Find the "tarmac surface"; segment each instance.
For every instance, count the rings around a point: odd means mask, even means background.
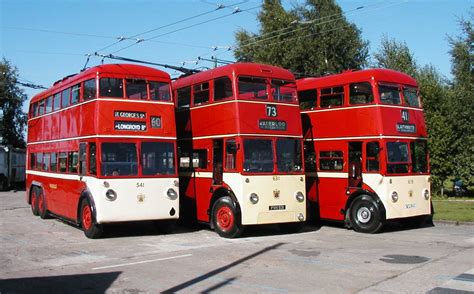
[[[306,225],[301,233],[283,234],[274,226],[249,227],[239,239],[223,239],[204,225],[178,226],[173,233],[164,235],[148,222],[109,226],[104,239],[88,240],[80,229],[55,219],[42,220],[32,215],[30,208],[25,202],[24,191],[14,192],[0,192],[0,293],[175,293],[237,293],[434,293],[474,293],[474,226],[437,223],[433,226],[414,229],[403,229],[394,225],[375,235],[360,234],[337,225],[326,224],[322,226]]]

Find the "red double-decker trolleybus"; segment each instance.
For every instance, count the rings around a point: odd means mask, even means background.
[[[176,135],[174,105],[171,95],[170,78],[167,73],[147,67],[129,64],[109,64],[90,68],[76,75],[67,77],[55,83],[53,87],[33,97],[30,104],[28,127],[26,196],[34,214],[44,218],[53,215],[81,226],[86,236],[92,238],[100,237],[104,223],[150,220],[176,220],[179,215],[178,179],[176,165]]]
[[[431,212],[429,173],[427,147],[427,132],[416,81],[406,74],[386,69],[373,69],[345,73],[318,78],[305,78],[297,81],[298,93],[305,137],[305,151],[307,194],[312,212],[316,212],[321,219],[341,221],[360,232],[373,233],[379,231],[386,220],[401,219],[415,223],[423,221]]]
[[[278,223],[286,230],[297,230],[306,217],[305,183],[302,156],[302,130],[297,100],[295,78],[289,71],[276,67],[260,64],[239,63],[220,67],[181,78],[173,82],[175,97],[180,165],[180,188],[183,205],[182,218],[192,214],[201,222],[210,223],[221,237],[237,237],[242,231],[244,226],[251,225]]]

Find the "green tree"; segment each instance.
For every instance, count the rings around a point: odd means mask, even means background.
[[[9,63],[5,58],[0,63],[0,136],[1,140],[0,144],[7,145],[12,145],[15,147],[24,148],[25,146],[24,132],[26,127],[27,115],[22,110],[22,106],[27,98],[23,91],[17,86],[18,73],[16,68]]]
[[[416,76],[418,67],[414,57],[410,50],[405,42],[402,43],[384,36],[381,41],[381,45],[378,52],[374,53],[374,61],[372,65],[377,68],[386,68],[395,70],[403,72],[411,76]]]
[[[454,162],[454,177],[464,179],[469,185],[474,185],[474,125],[473,121],[474,113],[474,93],[474,40],[473,19],[474,13],[471,12],[471,21],[460,20],[461,35],[457,37],[450,37],[449,40],[451,47],[450,51],[452,64],[452,73],[454,78],[452,84],[453,96],[450,101],[451,115],[449,116],[451,123],[454,136],[452,157]]]
[[[305,4],[286,11],[283,7],[280,0],[265,0],[258,18],[260,25],[259,33],[253,34],[243,30],[236,31],[235,36],[237,45],[234,54],[238,61],[257,62],[271,64],[287,68],[298,74],[298,73],[317,76],[332,72],[339,72],[346,69],[359,69],[367,65],[368,49],[368,42],[361,39],[361,32],[355,25],[347,21],[340,7],[332,0],[307,0]]]

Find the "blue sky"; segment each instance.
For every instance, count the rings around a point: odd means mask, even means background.
[[[146,40],[114,54],[132,58],[180,66],[185,61],[184,67],[213,67],[210,62],[201,61],[195,64],[199,56],[207,58],[214,55],[227,60],[233,60],[232,52],[225,48],[233,44],[235,31],[241,28],[254,32],[258,30],[256,16],[259,11],[260,0],[134,0],[0,0],[0,54],[17,67],[22,79],[49,87],[55,81],[67,75],[79,72],[86,62],[86,55],[117,42],[117,37],[123,36],[128,37],[200,14],[205,15],[139,36]],[[450,62],[448,36],[456,36],[460,33],[458,22],[459,17],[468,18],[474,1],[464,0],[388,0],[337,0],[348,20],[356,24],[362,30],[362,38],[369,41],[371,53],[378,49],[383,36],[406,42],[420,65],[432,64],[444,75],[450,79]],[[100,52],[106,54],[111,53],[136,42],[131,40],[124,40]],[[285,8],[305,0],[282,0]],[[88,66],[100,64],[101,58],[91,57]],[[30,98],[40,90],[24,89]],[[213,12],[219,3],[226,6]],[[242,12],[231,14],[237,6]],[[176,76],[176,72],[167,70],[171,75]],[[105,59],[106,63],[117,62]],[[359,6],[365,7],[354,11]]]

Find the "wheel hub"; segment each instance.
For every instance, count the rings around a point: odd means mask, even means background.
[[[359,222],[364,223],[368,223],[370,220],[372,215],[370,210],[366,207],[361,207],[357,212],[357,218]]]
[[[217,223],[222,230],[224,231],[229,230],[232,226],[234,221],[234,217],[232,212],[230,208],[228,207],[222,207],[218,210],[217,215]]]

